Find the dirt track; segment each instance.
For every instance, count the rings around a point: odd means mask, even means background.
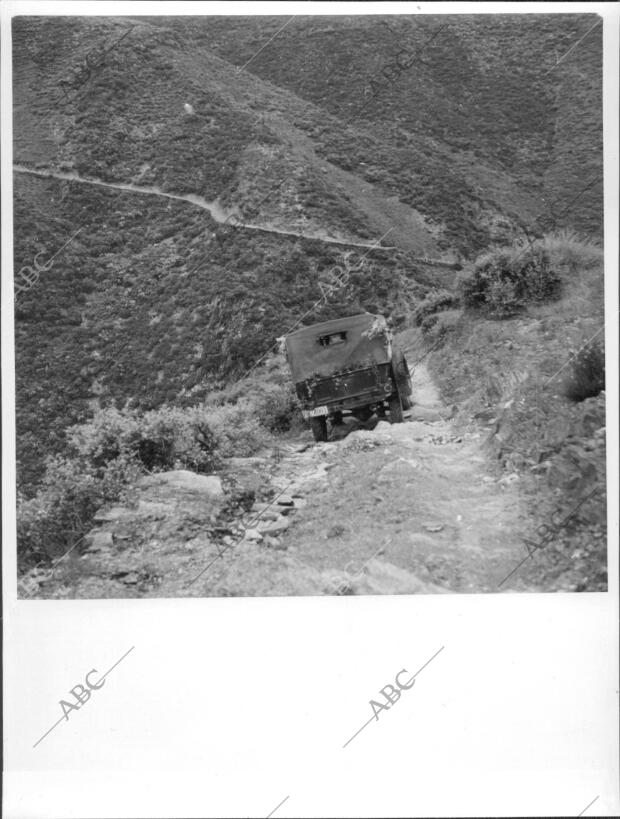
[[[499,583],[527,553],[518,533],[525,523],[520,518],[518,493],[514,484],[497,482],[488,472],[488,460],[482,449],[479,433],[456,435],[442,407],[424,364],[414,373],[414,396],[418,399],[411,414],[414,419],[393,427],[382,421],[373,431],[358,430],[346,435],[346,429],[334,430],[339,439],[284,458],[275,484],[289,492],[298,491],[307,498],[307,506],[291,518],[291,525],[281,540],[287,551],[274,551],[261,546],[242,547],[218,583],[219,594],[322,594],[339,592],[349,594],[523,591],[538,589],[525,585],[517,573],[499,588]],[[262,569],[256,567],[257,553],[272,553]]]
[[[270,225],[260,225],[244,222],[237,218],[234,211],[225,209],[216,201],[209,201],[195,194],[176,194],[165,191],[157,186],[146,186],[133,183],[107,182],[100,179],[83,177],[74,172],[68,172],[45,170],[37,170],[16,164],[12,166],[14,172],[44,178],[48,178],[90,185],[142,195],[156,196],[184,202],[193,206],[208,211],[214,221],[220,224],[229,223],[231,227],[236,227],[263,232],[309,239],[315,239],[330,244],[369,249],[374,249],[378,243],[365,243],[331,237],[323,231],[317,233],[286,230]],[[381,250],[391,250],[395,248],[381,245]],[[440,259],[435,262],[441,264]]]

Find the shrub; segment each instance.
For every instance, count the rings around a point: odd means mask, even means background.
[[[284,385],[271,384],[266,386],[263,394],[256,397],[254,402],[259,421],[268,430],[273,433],[286,432],[297,422],[301,423],[302,418],[299,403],[292,384]]]
[[[450,333],[455,331],[458,327],[461,321],[463,313],[460,309],[451,309],[429,316],[422,324],[421,331],[428,335],[430,341],[439,341],[443,339]],[[428,326],[425,324],[432,319],[432,323]]]
[[[122,454],[126,455],[135,450],[139,439],[136,412],[127,410],[123,411],[110,407],[96,412],[89,423],[72,426],[67,432],[67,440],[71,451],[81,459],[90,464],[96,469],[102,469],[110,462],[117,458]]]
[[[438,314],[430,314],[423,318],[420,323],[421,329],[423,333],[428,334],[436,324],[438,319]]]
[[[99,410],[88,423],[73,426],[66,435],[73,458],[52,457],[47,460],[41,488],[31,500],[19,499],[17,517],[20,569],[24,569],[36,561],[47,561],[71,548],[88,529],[94,513],[104,504],[122,499],[144,470],[186,468],[201,472],[211,471],[219,465],[221,456],[251,456],[268,442],[269,436],[260,419],[255,401],[241,398],[236,405],[226,404],[215,406],[204,404],[184,409],[165,407],[139,414],[136,410],[109,408]],[[288,424],[290,409],[285,391],[273,385],[262,398],[265,404],[264,415],[274,427]]]
[[[551,232],[543,237],[537,244],[547,252],[553,263],[566,265],[574,273],[581,268],[585,268],[602,263],[603,257],[603,250],[598,243],[583,236],[570,228],[563,228],[559,230]]]
[[[435,317],[441,311],[452,309],[458,306],[459,300],[457,295],[444,289],[432,289],[426,296],[415,311],[415,322],[417,326],[421,326],[424,332],[425,326],[427,330],[434,325],[435,321],[426,321],[430,317]]]
[[[104,469],[98,470],[82,462],[55,456],[47,459],[45,473],[41,487],[35,496],[27,501],[18,496],[17,517],[18,562],[21,571],[37,561],[47,561],[64,553],[78,542],[88,529],[95,511],[104,504],[126,498],[129,485],[136,481],[141,471],[137,462],[131,457],[121,456],[109,462]]]
[[[529,246],[518,245],[496,248],[486,253],[477,259],[473,273],[460,277],[459,288],[465,307],[484,309],[491,315],[498,318],[506,318],[516,314],[529,303],[556,299],[560,296],[562,280],[560,275],[551,263],[549,252],[540,244]]]
[[[515,283],[507,279],[493,278],[488,283],[485,295],[485,301],[492,315],[498,318],[507,318],[516,314],[524,306],[517,294],[517,288]]]
[[[148,470],[163,470],[173,468],[178,464],[185,466],[193,465],[197,468],[208,466],[201,463],[201,456],[196,450],[196,435],[193,427],[182,411],[165,407],[145,413],[138,422],[137,456]]]
[[[286,432],[295,426],[303,424],[300,408],[283,354],[279,353],[270,355],[256,372],[220,390],[207,393],[205,400],[207,404],[218,406],[229,404],[244,407],[246,412],[252,413],[264,429],[271,433]]]
[[[196,417],[202,418],[212,432],[219,453],[224,457],[247,457],[252,455],[268,443],[268,435],[261,423],[251,402],[246,399],[242,399],[235,405],[225,404],[218,407],[214,407],[207,405],[201,408],[195,409]]]
[[[522,269],[521,274],[523,278],[522,297],[525,301],[541,302],[555,299],[559,297],[562,283],[559,273],[550,268],[549,256],[543,250],[541,264],[531,261]]]
[[[68,433],[68,440],[71,448],[76,455],[96,469],[101,469],[113,460],[121,456],[134,458],[149,470],[162,470],[180,467],[187,467],[200,472],[208,472],[217,467],[219,461],[218,452],[219,443],[204,411],[198,408],[181,409],[164,407],[141,414],[134,410],[109,408],[97,411],[90,422],[72,427]]]
[[[563,394],[572,401],[579,402],[599,394],[605,387],[605,357],[603,348],[599,343],[593,342],[585,346],[574,354],[571,361],[569,372],[564,381],[562,387]]]

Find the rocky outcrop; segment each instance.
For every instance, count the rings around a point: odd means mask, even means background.
[[[137,483],[139,488],[161,488],[165,487],[167,491],[194,494],[205,494],[212,498],[221,498],[224,492],[221,478],[214,475],[200,475],[187,470],[175,470],[146,476]]]

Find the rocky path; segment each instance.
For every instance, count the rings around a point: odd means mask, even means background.
[[[232,459],[222,479],[180,471],[143,478],[132,506],[100,511],[84,555],[72,554],[38,590],[36,596],[54,597],[243,596],[538,591],[517,573],[500,586],[501,581],[527,553],[519,536],[528,521],[515,484],[489,474],[489,461],[477,432],[457,433],[422,363],[414,373],[414,396],[417,401],[404,424],[390,426],[385,420],[366,430],[353,423],[335,428],[328,443],[314,445],[308,434],[258,458]],[[239,506],[244,497],[255,499],[252,508]],[[237,497],[235,508],[230,508],[230,496]]]
[[[414,396],[418,399],[406,423],[392,426],[382,421],[372,430],[335,430],[335,440],[286,457],[275,481],[280,490],[303,496],[307,503],[281,535],[279,548],[285,553],[264,572],[255,573],[252,556],[241,553],[221,582],[229,594],[248,594],[248,576],[252,576],[258,594],[354,594],[521,591],[533,590],[516,574],[499,587],[502,580],[527,553],[518,535],[528,519],[521,507],[516,485],[490,475],[479,432],[456,434],[424,366],[420,365],[414,374]]]

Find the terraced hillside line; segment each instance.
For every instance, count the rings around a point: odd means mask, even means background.
[[[98,179],[82,177],[75,172],[50,171],[36,170],[20,165],[13,165],[14,172],[32,175],[43,178],[53,178],[61,180],[93,185],[143,195],[153,195],[184,202],[207,211],[217,224],[224,224],[230,218],[235,215],[233,211],[228,212],[216,201],[210,202],[195,194],[175,194],[164,191],[157,186],[142,186],[131,183],[109,182]],[[321,241],[327,244],[335,244],[347,247],[356,247],[368,249],[396,250],[399,248],[386,246],[379,246],[375,243],[362,243],[334,238],[324,235],[303,233],[236,221],[232,226],[250,230]]]

